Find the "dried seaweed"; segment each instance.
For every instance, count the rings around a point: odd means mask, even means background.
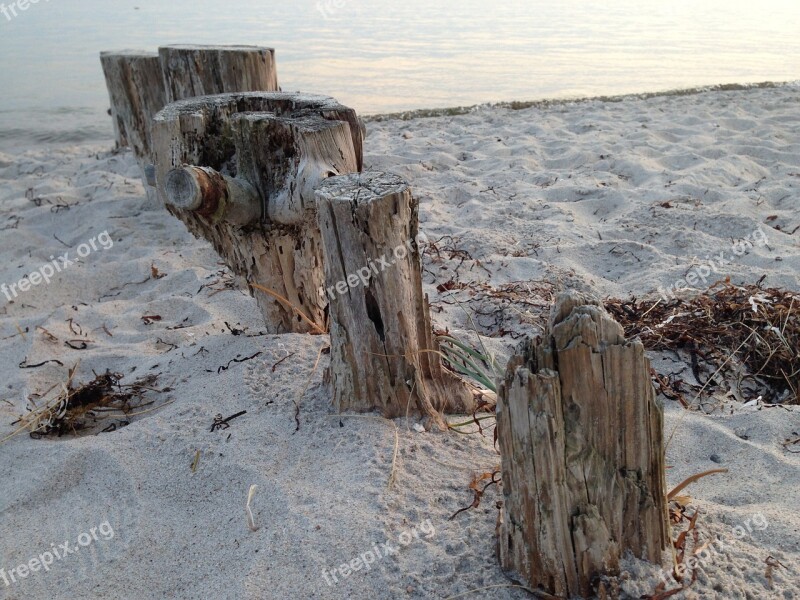
[[[27,356],[19,365],[18,365],[20,369],[30,369],[37,368],[41,367],[50,363],[58,364],[60,366],[64,366],[62,362],[56,359],[47,360],[40,363],[34,364],[27,364]]]
[[[459,514],[479,507],[483,497],[488,488],[501,482],[501,471],[499,468],[493,471],[480,474],[475,476],[470,484],[469,488],[473,491],[474,495],[473,501],[471,505],[463,508],[454,513],[448,520],[453,521]],[[481,483],[489,479],[488,483],[481,487]]]
[[[422,244],[422,255],[427,257],[431,263],[439,265],[440,270],[445,271],[452,270],[453,274],[453,279],[458,280],[459,275],[459,271],[466,262],[471,262],[472,264],[468,271],[473,271],[476,267],[481,269],[491,276],[493,274],[482,264],[480,260],[474,258],[467,250],[460,248],[461,238],[446,235],[436,240],[430,241]],[[458,264],[454,266],[445,264],[448,261],[453,262],[457,260]]]
[[[296,355],[296,352],[292,352],[275,363],[272,366],[271,370],[273,373],[276,372],[277,367],[291,357]]]
[[[736,382],[735,389],[740,398],[749,400],[745,382],[768,402],[800,404],[800,294],[776,288],[762,288],[757,285],[736,286],[723,282],[714,286],[705,294],[690,298],[667,301],[608,300],[605,307],[623,326],[627,337],[638,336],[648,350],[676,351],[692,365],[696,380],[709,390],[724,389],[722,380],[713,379],[717,373],[724,373]],[[704,365],[715,375],[703,382],[700,374]],[[662,387],[669,387],[668,381]]]
[[[243,358],[239,355],[235,358],[228,361],[227,365],[223,365],[218,367],[217,374],[219,374],[223,371],[227,371],[233,363],[242,363],[253,359],[261,355],[263,353],[259,351],[251,356]]]
[[[131,384],[124,385],[120,383],[124,375],[108,371],[95,377],[92,381],[79,385],[73,384],[78,365],[70,369],[66,383],[58,384],[50,390],[60,388],[58,395],[45,402],[43,406],[38,407],[33,399],[29,399],[28,413],[11,424],[20,426],[14,434],[27,430],[31,436],[38,439],[44,437],[59,437],[70,434],[92,433],[96,431],[110,431],[129,424],[132,413],[153,403],[145,401],[144,396],[145,391],[163,392],[168,390],[158,390],[153,387],[157,380],[157,375],[149,375]],[[100,428],[108,419],[116,420],[111,426]]]
[[[443,305],[462,305],[473,317],[481,335],[493,338],[509,336],[513,339],[522,338],[523,334],[511,328],[518,326],[538,332],[543,330],[549,315],[555,291],[555,285],[541,281],[517,281],[495,286],[482,282],[460,282],[454,278],[436,287],[443,299],[430,303],[433,310]]]
[[[210,283],[204,284],[200,287],[197,293],[199,294],[202,290],[207,288],[214,291],[207,296],[212,297],[217,294],[224,291],[231,291],[237,289],[233,274],[226,269],[220,269],[216,274],[210,277],[216,277],[216,279]]]
[[[685,524],[686,528],[679,532],[678,536],[672,541],[674,562],[672,576],[679,586],[668,590],[666,580],[659,583],[653,593],[641,596],[641,600],[664,600],[680,593],[692,586],[697,579],[697,568],[692,569],[687,566],[687,556],[689,552],[688,540],[691,533],[693,553],[697,553],[700,540],[697,524],[700,512],[696,510],[690,513],[688,506],[691,499],[687,497],[676,497],[670,502],[669,509],[670,524],[678,528]],[[689,582],[685,581],[688,574]]]
[[[216,414],[214,422],[212,425],[210,431],[213,432],[217,430],[224,430],[230,428],[230,422],[248,413],[244,410],[225,418],[222,417],[222,414]]]

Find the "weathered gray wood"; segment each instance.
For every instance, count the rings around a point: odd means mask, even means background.
[[[327,299],[318,292],[324,283],[322,248],[313,199],[313,187],[325,177],[359,171],[362,152],[361,129],[356,113],[328,97],[274,92],[210,95],[173,103],[156,116],[153,127],[158,188],[170,212],[184,222],[192,233],[209,241],[235,273],[246,280],[259,303],[269,331],[273,333],[318,331],[327,328]],[[170,172],[186,165],[213,169],[224,176],[248,183],[259,196],[261,220],[243,227],[215,211],[189,210],[169,203],[166,186]]]
[[[157,112],[165,106],[166,102],[162,73],[158,54],[143,51],[123,50],[124,51],[102,52],[100,57],[111,104],[111,114],[118,148],[130,146],[141,165],[149,158],[151,151],[150,123]]]
[[[152,161],[152,146],[151,123],[156,113],[166,105],[166,96],[163,86],[163,79],[158,54],[139,51],[118,51],[114,52],[102,52],[100,56],[111,104],[111,113],[117,147],[130,147],[141,171],[148,204],[156,206],[158,199],[156,191],[148,182],[148,169]]]
[[[279,91],[274,49],[254,46],[217,46],[171,45],[158,48],[163,74],[163,83],[167,96],[167,102],[172,102],[193,97],[216,94],[257,91]]]
[[[441,428],[446,428],[440,412],[471,412],[474,404],[473,394],[462,381],[443,368],[433,333],[427,298],[423,295],[420,256],[416,243],[418,232],[418,203],[405,182],[396,176],[377,171],[326,179],[317,191],[317,209],[324,250],[327,295],[330,299],[331,343],[331,365],[327,378],[333,383],[334,405],[341,411],[366,412],[376,410],[390,418],[411,414],[421,414],[431,419]]]
[[[562,597],[591,596],[599,576],[619,574],[619,560],[628,549],[639,558],[659,564],[669,539],[666,499],[663,436],[663,414],[650,379],[650,364],[639,341],[626,342],[623,331],[596,299],[574,292],[559,295],[543,342],[526,342],[508,366],[506,375],[498,390],[497,431],[501,453],[504,503],[498,524],[498,553],[502,567],[529,587]]]

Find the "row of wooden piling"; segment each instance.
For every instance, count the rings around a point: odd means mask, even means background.
[[[139,162],[150,199],[161,203],[195,235],[208,241],[257,300],[269,333],[331,333],[331,362],[326,379],[332,383],[334,406],[341,411],[379,411],[388,418],[421,414],[433,427],[448,428],[442,413],[471,413],[476,407],[471,387],[444,367],[422,287],[418,203],[405,180],[387,173],[363,172],[365,130],[355,111],[326,96],[280,92],[273,49],[258,47],[165,46],[154,52],[105,52],[100,56],[108,87],[117,145],[130,147]],[[502,458],[504,504],[498,526],[498,555],[504,568],[532,588],[563,598],[599,590],[604,576],[616,573],[625,550],[657,563],[669,540],[664,493],[662,411],[656,401],[641,343],[625,341],[621,329],[595,301],[573,293],[558,298],[548,333],[537,345],[530,341],[510,363],[498,393],[497,429]]]

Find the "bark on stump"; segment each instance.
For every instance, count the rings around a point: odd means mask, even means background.
[[[189,98],[215,94],[258,91],[279,91],[274,49],[254,46],[225,46],[171,45],[158,48],[163,74],[163,85],[169,103]]]
[[[368,412],[376,409],[389,419],[412,413],[432,418],[438,427],[446,428],[441,412],[472,412],[475,399],[465,383],[443,368],[432,328],[427,297],[423,296],[420,253],[416,243],[418,235],[418,203],[405,182],[396,176],[377,171],[327,179],[317,191],[317,207],[325,258],[326,292],[330,298],[331,336],[331,365],[326,378],[333,384],[334,404],[340,411]]]
[[[354,111],[327,97],[293,93],[261,92],[210,96],[186,100],[168,105],[156,118],[153,125],[158,189],[169,211],[185,223],[190,232],[209,241],[233,271],[247,281],[262,310],[269,333],[320,331],[327,327],[327,299],[320,293],[324,283],[322,248],[312,189],[326,177],[361,170],[362,143],[360,122]],[[242,184],[250,185],[260,206],[254,211],[242,210],[241,203],[249,197],[249,192],[242,193]],[[194,201],[195,186],[203,188],[204,201]],[[203,168],[181,174],[173,171],[187,166]],[[240,215],[251,214],[252,222],[242,222]],[[272,295],[255,286],[272,290]],[[168,192],[168,180],[174,184]]]
[[[504,502],[498,525],[498,553],[503,569],[528,586],[560,597],[591,596],[600,576],[618,574],[620,557],[629,549],[636,557],[659,564],[669,541],[664,468],[663,414],[650,379],[650,364],[639,341],[626,342],[622,327],[613,320],[596,299],[572,291],[558,296],[543,343],[526,342],[509,364],[498,394],[497,427],[501,455]]]

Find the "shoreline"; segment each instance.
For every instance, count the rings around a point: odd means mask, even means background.
[[[776,82],[770,81],[750,83],[727,83],[645,92],[640,92],[612,95],[549,97],[532,100],[511,100],[450,107],[430,108],[420,108],[384,113],[358,112],[365,123],[378,123],[397,120],[404,121],[419,119],[466,115],[482,110],[502,109],[519,110],[530,108],[544,109],[557,106],[586,104],[594,102],[616,103],[631,100],[644,100],[665,97],[677,97],[719,92],[743,91],[761,89],[780,89],[800,86],[800,79]],[[109,140],[114,144],[110,118],[102,117],[102,122],[96,118],[106,114],[107,107],[94,107],[84,106],[66,107],[38,108],[44,119],[49,115],[61,117],[72,114],[86,119],[79,127],[62,129],[55,131],[40,129],[27,129],[14,125],[3,128],[4,115],[17,114],[29,114],[20,110],[0,110],[0,152],[12,152],[7,146],[16,146],[19,153],[34,148],[80,144],[103,143]],[[100,133],[108,129],[107,137]]]
[[[733,83],[710,85],[650,92],[643,92],[612,95],[557,97],[523,101],[516,100],[474,104],[474,105],[427,109],[423,108],[389,113],[366,114],[361,117],[367,122],[380,122],[392,120],[410,120],[418,118],[431,118],[469,114],[478,110],[504,108],[514,110],[523,110],[529,108],[549,108],[554,106],[604,102],[614,103],[630,100],[644,100],[663,97],[677,97],[719,92],[742,91],[754,89],[778,89],[786,87],[800,86],[800,79],[796,80],[779,82],[766,81],[749,84]]]

